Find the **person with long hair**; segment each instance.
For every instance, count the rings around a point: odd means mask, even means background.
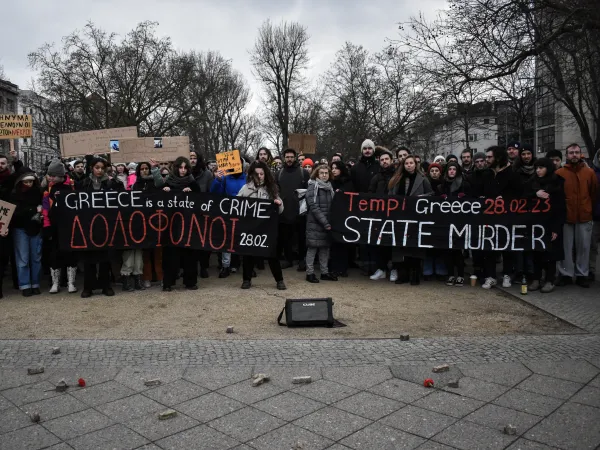
[[[418,167],[417,162],[414,156],[409,155],[402,161],[388,185],[389,190],[387,194],[395,196],[429,196],[434,193],[427,178],[423,175]],[[420,249],[404,249],[394,248],[392,254],[392,261],[397,266],[402,259],[403,264],[396,268],[399,273],[395,284],[404,284],[409,277],[411,286],[420,284],[421,261],[425,256],[425,252]]]
[[[192,168],[192,173],[200,189],[200,192],[210,192],[214,177],[213,173],[208,169],[203,156],[199,151],[190,151],[190,161]],[[209,276],[208,269],[211,252],[204,250],[198,250],[197,254],[200,264],[200,278],[208,278]]]
[[[238,196],[242,197],[272,200],[278,208],[278,213],[281,214],[284,209],[283,203],[279,195],[279,190],[271,171],[265,162],[261,161],[254,161],[249,167],[246,179],[246,183],[239,191]],[[248,289],[252,286],[251,281],[256,259],[254,256],[243,256],[243,282],[241,286],[242,289]],[[285,290],[286,286],[283,279],[283,274],[279,258],[273,257],[268,259],[271,272],[276,282],[276,286],[278,290]]]
[[[102,289],[102,293],[107,296],[114,296],[115,294],[110,282],[111,261],[115,260],[115,252],[110,250],[95,250],[91,251],[82,252],[81,258],[84,262],[84,284],[81,297],[86,298],[92,296],[93,292],[97,287]],[[100,157],[96,157],[91,160],[91,170],[89,176],[84,179],[80,183],[76,183],[76,189],[80,191],[91,193],[103,191],[114,191],[121,192],[125,190],[125,186],[116,178],[110,178],[106,173],[109,166],[106,160]]]
[[[524,197],[530,198],[549,199],[551,206],[551,217],[548,223],[548,227],[551,234],[551,243],[544,251],[529,252],[533,260],[533,277],[527,289],[533,291],[539,290],[543,293],[549,293],[554,290],[556,274],[556,262],[564,260],[563,235],[563,225],[566,220],[566,208],[564,188],[564,180],[555,173],[555,166],[549,158],[539,158],[534,161],[535,173],[524,185]],[[543,270],[545,274],[545,284],[541,284]]]
[[[273,159],[273,158],[272,154],[269,149],[265,147],[260,147],[257,153],[256,160],[264,162],[268,167],[272,167]]]
[[[167,292],[171,292],[177,278],[179,268],[183,266],[183,282],[186,289],[191,290],[197,290],[198,266],[197,254],[195,250],[189,248],[185,248],[170,246],[163,248],[163,258],[162,262],[163,270],[163,291]],[[188,158],[182,157],[178,157],[171,168],[169,175],[164,179],[160,174],[157,167],[157,162],[151,159],[150,162],[153,166],[153,175],[156,187],[166,192],[180,192],[184,193],[193,192],[199,192],[200,189],[192,173],[192,167]]]
[[[42,194],[39,181],[33,172],[28,172],[17,178],[14,188],[9,198],[9,202],[15,204],[16,208],[10,225],[12,230],[14,242],[14,251],[17,269],[19,289],[25,297],[41,294],[40,289],[40,282],[42,247],[42,238],[41,234],[42,226],[41,214],[42,210]]]
[[[334,194],[334,189],[330,183],[331,171],[327,165],[321,164],[315,168],[311,176],[306,194],[306,200],[308,208],[307,218],[306,241],[307,245],[306,262],[306,281],[313,283],[318,283],[319,281],[314,273],[314,261],[318,252],[321,272],[321,280],[334,281],[338,281],[337,277],[329,272],[328,263],[331,243],[329,213]]]
[[[348,277],[348,270],[350,263],[354,261],[356,252],[356,246],[341,242],[333,241],[331,245],[331,249],[330,253],[331,263],[330,267],[332,275],[339,277]],[[330,166],[332,175],[331,184],[335,192],[341,194],[348,192],[354,192],[354,187],[352,183],[348,166],[341,161],[333,161]]]
[[[439,184],[437,194],[447,198],[461,198],[466,195],[470,195],[470,184],[466,178],[462,173],[461,167],[457,160],[450,160],[446,166],[446,170],[441,183]],[[445,262],[449,277],[445,285],[462,287],[464,283],[464,270],[465,266],[463,250],[454,248],[443,251]],[[456,268],[456,276],[454,276]]]

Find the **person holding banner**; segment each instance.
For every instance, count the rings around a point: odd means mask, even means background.
[[[190,163],[192,167],[192,173],[200,189],[200,192],[210,192],[210,190],[214,177],[213,173],[207,168],[203,155],[199,152],[195,151],[190,151]],[[209,278],[208,267],[209,269],[210,251],[198,251],[198,259],[200,263],[200,278]]]
[[[470,195],[470,186],[468,180],[463,176],[461,168],[459,164],[455,159],[447,163],[445,172],[442,183],[438,187],[438,194],[445,198],[460,198]],[[455,286],[462,287],[464,284],[464,273],[465,265],[463,251],[460,249],[453,249],[444,251],[445,262],[449,277],[446,282],[446,286]],[[456,278],[454,275],[456,269]]]
[[[18,276],[19,289],[24,297],[41,294],[40,287],[42,244],[41,232],[42,228],[42,194],[39,181],[33,172],[28,172],[18,177],[8,202],[17,205],[10,225],[13,231],[14,250]]]
[[[191,290],[197,290],[198,266],[197,254],[195,250],[187,248],[172,247],[168,246],[163,248],[163,291],[167,292],[171,292],[173,287],[176,283],[179,268],[183,266],[183,282],[186,289]],[[170,172],[166,179],[161,176],[157,166],[157,162],[151,159],[150,161],[154,168],[152,172],[155,182],[155,186],[166,192],[180,192],[184,193],[193,192],[199,192],[200,189],[192,173],[192,167],[189,160],[184,157],[178,157],[173,164]]]
[[[92,296],[94,289],[101,288],[102,292],[105,296],[114,296],[115,294],[110,282],[111,262],[114,257],[114,252],[109,250],[94,250],[81,253],[84,263],[84,286],[81,294],[81,298],[88,298]],[[76,190],[92,193],[102,191],[114,191],[121,192],[125,190],[125,186],[116,178],[109,178],[106,172],[109,166],[105,159],[98,157],[94,157],[91,161],[91,173],[81,182],[76,184]]]
[[[563,225],[566,219],[566,208],[564,190],[564,180],[555,173],[555,166],[549,158],[541,158],[534,161],[535,173],[527,182],[524,187],[524,197],[546,199],[550,199],[552,218],[546,228],[552,233],[550,247],[543,251],[530,252],[530,256],[533,260],[533,278],[528,287],[529,292],[539,290],[543,293],[550,293],[555,289],[556,263],[564,259],[563,240]],[[545,272],[545,283],[541,286],[542,272]]]
[[[60,250],[58,234],[58,230],[54,223],[54,218],[55,210],[52,208],[55,201],[55,197],[57,193],[62,192],[65,194],[74,190],[74,183],[66,173],[66,169],[61,160],[52,160],[49,165],[46,176],[47,188],[43,194],[43,205],[44,226],[43,230],[45,243],[50,247],[49,255],[52,285],[48,293],[53,294],[59,293],[60,287],[61,276],[63,268],[66,270],[68,283],[68,292],[73,293],[78,292],[75,283],[78,262],[75,252],[64,252]]]
[[[414,156],[410,155],[404,159],[396,172],[390,181],[388,194],[396,196],[429,196],[434,193],[427,178],[420,173]],[[394,248],[392,252],[392,260],[398,273],[398,277],[395,284],[404,284],[407,280],[407,273],[411,285],[420,285],[421,261],[425,256],[424,250],[416,249],[406,249]],[[403,260],[401,266],[399,260]]]
[[[284,206],[278,192],[278,186],[268,166],[263,161],[255,161],[250,165],[246,179],[246,183],[241,189],[238,194],[239,197],[243,197],[273,200],[278,209],[280,215],[284,210]],[[247,289],[251,288],[251,281],[255,263],[255,257],[251,256],[243,256],[243,282],[240,289]],[[283,279],[283,275],[281,265],[277,257],[272,257],[268,259],[271,272],[276,282],[276,286],[278,290],[285,290],[287,289]]]
[[[333,241],[331,247],[331,264],[330,268],[333,275],[340,277],[348,277],[348,270],[350,263],[354,261],[354,256],[356,252],[356,246],[338,241]],[[336,193],[343,192],[354,192],[354,188],[351,180],[348,167],[341,161],[333,161],[330,166],[331,167],[332,177],[331,183]]]

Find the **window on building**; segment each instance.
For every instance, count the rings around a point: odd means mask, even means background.
[[[490,122],[490,120],[488,119],[484,119],[483,122],[485,124],[489,124]]]
[[[538,100],[538,126],[543,127],[554,124],[555,120],[554,113],[555,115],[555,104],[552,96],[546,93],[541,93]]]
[[[477,134],[470,134],[468,135],[469,141],[474,142],[472,141],[477,141]]]
[[[555,127],[551,126],[553,127],[548,127],[537,131],[538,145],[538,151],[542,153],[546,153],[550,150],[555,150]]]
[[[491,138],[491,134],[489,133],[484,133],[484,139],[489,140]]]
[[[15,107],[15,103],[14,100],[6,98],[6,108],[7,112],[16,112],[14,108]]]

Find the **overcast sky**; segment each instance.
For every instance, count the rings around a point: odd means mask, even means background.
[[[23,89],[27,89],[34,74],[28,66],[27,54],[47,42],[61,44],[61,37],[83,27],[89,19],[105,30],[123,35],[145,19],[159,22],[158,34],[171,37],[174,47],[180,50],[216,50],[232,62],[234,67],[245,76],[253,91],[253,106],[259,101],[260,89],[252,75],[248,51],[253,45],[258,27],[268,18],[277,24],[282,20],[299,22],[307,27],[311,38],[309,44],[311,61],[310,76],[316,76],[327,70],[337,52],[346,40],[361,45],[371,51],[377,51],[384,47],[387,38],[395,38],[398,33],[397,24],[422,11],[430,18],[446,5],[444,0],[341,0],[160,0],[30,0],[26,2],[11,1],[10,17],[3,21],[3,36],[10,36],[10,45],[4,45],[0,54],[0,62],[8,79]]]

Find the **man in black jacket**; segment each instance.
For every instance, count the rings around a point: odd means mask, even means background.
[[[372,193],[383,196],[387,195],[389,183],[394,174],[395,170],[392,161],[392,153],[386,149],[382,149],[380,154],[379,163],[380,168],[379,173],[374,176],[371,180],[369,188],[369,193]]]
[[[276,177],[284,207],[284,211],[279,217],[280,221],[279,228],[279,247],[282,248],[285,260],[281,264],[282,270],[293,266],[293,244],[295,235],[298,247],[299,261],[298,271],[302,271],[306,269],[305,263],[306,247],[306,216],[300,216],[299,211],[299,201],[296,192],[297,189],[307,189],[310,176],[308,171],[302,169],[297,161],[297,154],[295,150],[290,148],[284,151],[284,164]]]
[[[351,168],[351,175],[352,183],[356,192],[363,193],[368,193],[373,178],[379,171],[380,167],[375,156],[375,146],[372,140],[366,139],[361,146],[361,157],[357,163]],[[359,254],[362,265],[362,271],[364,275],[370,275],[376,271],[377,256],[372,252],[370,247],[365,245],[359,245]]]
[[[494,199],[502,198],[506,205],[510,200],[521,196],[522,192],[522,186],[519,176],[511,167],[509,160],[507,151],[503,148],[498,146],[492,146],[486,150],[486,160],[488,168],[483,175],[483,184],[479,186],[480,191],[475,193],[478,196]],[[483,251],[484,261],[485,281],[483,285],[484,289],[489,289],[497,284],[496,275],[496,253],[492,251]],[[502,253],[503,259],[503,281],[502,286],[506,288],[511,287],[511,278],[510,274],[514,272],[514,252],[506,251]]]
[[[351,177],[355,190],[360,193],[365,193],[369,192],[370,184],[372,179],[379,171],[379,166],[377,163],[374,152],[375,148],[373,141],[367,138],[362,144],[361,149],[361,157],[357,163],[351,168]]]

